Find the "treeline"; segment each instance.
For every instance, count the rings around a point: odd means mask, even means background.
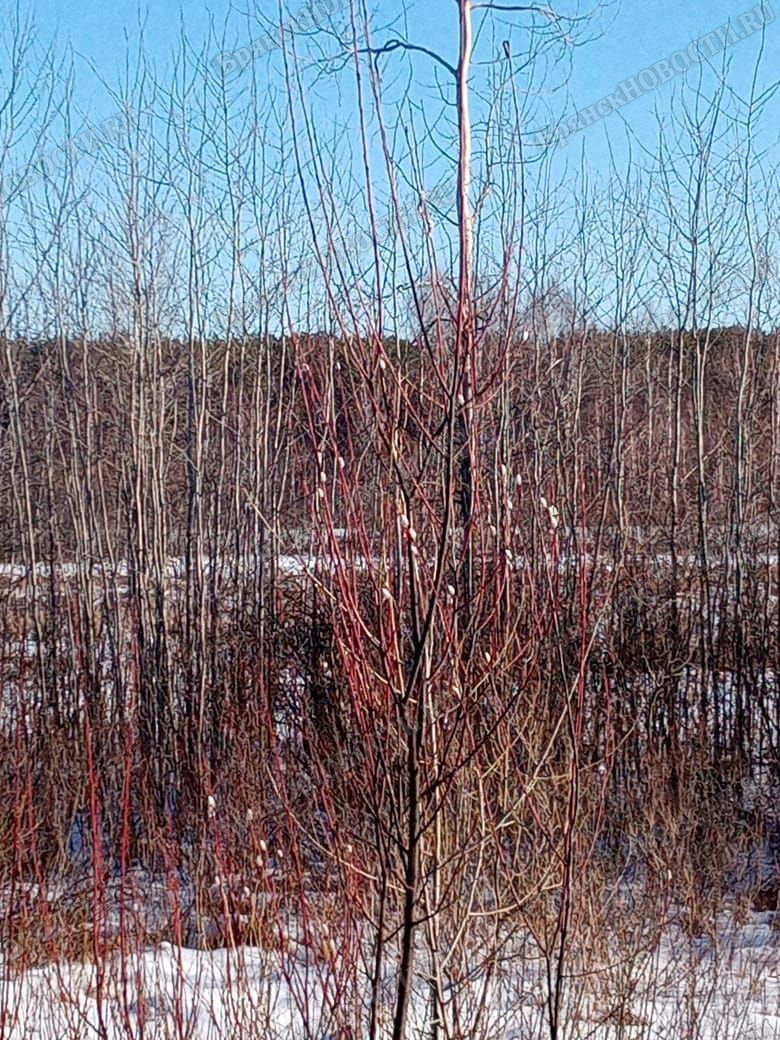
[[[5,345],[0,404],[4,485],[0,491],[2,547],[6,562],[46,560],[55,536],[60,562],[97,562],[110,552],[125,558],[137,542],[136,524],[154,523],[171,558],[192,553],[193,515],[212,555],[253,557],[265,537],[255,506],[274,500],[270,515],[282,551],[306,539],[324,444],[331,458],[361,457],[372,447],[364,379],[389,361],[397,398],[398,444],[437,443],[443,408],[428,399],[424,339],[355,343],[365,358],[333,336],[239,337],[194,345],[168,340],[133,347],[126,337],[94,341],[10,341]],[[610,537],[662,552],[695,548],[703,519],[715,545],[723,544],[725,530],[770,547],[777,528],[779,411],[778,334],[734,327],[687,332],[577,331],[546,340],[519,328],[500,349],[488,337],[480,348],[486,377],[483,442],[500,447],[502,462],[515,473],[533,476],[517,507],[526,522],[538,512],[541,494],[556,505],[567,528],[608,526]],[[369,477],[364,459],[360,469],[367,508],[375,511],[387,488]],[[93,530],[86,542],[77,522],[99,505],[101,531]],[[310,397],[327,400],[328,419],[312,416]],[[347,512],[334,500],[334,523],[344,527]],[[501,393],[488,379],[501,359]],[[26,480],[25,496],[19,496],[18,478]]]

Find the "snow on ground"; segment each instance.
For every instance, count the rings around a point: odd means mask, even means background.
[[[0,1036],[5,1040],[123,1040],[151,1038],[185,1040],[364,1040],[366,1027],[344,1025],[359,1018],[348,969],[302,951],[285,953],[245,947],[210,951],[187,949],[164,943],[139,952],[114,950],[100,974],[92,964],[52,964],[18,975],[7,969],[0,978]],[[756,914],[738,926],[723,920],[715,937],[688,939],[670,927],[660,944],[635,959],[617,956],[604,963],[597,958],[587,971],[573,972],[566,1002],[567,1018],[559,1036],[576,1040],[775,1040],[780,1037],[780,942],[770,914]],[[533,958],[496,973],[484,990],[490,1002],[479,1030],[449,1034],[460,1040],[539,1040],[546,1037],[543,966]],[[421,979],[411,1009],[408,1037],[415,1040],[431,1037],[425,1011],[426,983]],[[382,1036],[388,1037],[393,985],[387,985],[381,999]]]

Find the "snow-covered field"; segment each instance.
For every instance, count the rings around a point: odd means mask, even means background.
[[[98,972],[91,963],[57,963],[16,975],[6,970],[0,982],[0,1035],[9,1040],[51,1040],[155,1038],[290,1040],[363,1040],[366,1016],[351,969],[340,962],[337,948],[331,958],[292,944],[285,953],[252,948],[193,950],[164,943],[141,951],[115,950]],[[769,914],[753,914],[739,925],[724,920],[716,936],[689,938],[671,926],[658,944],[641,952],[615,949],[613,958],[597,958],[567,979],[564,1000],[565,1018],[558,1036],[575,1039],[662,1038],[666,1040],[769,1040],[780,1036],[780,937]],[[529,1040],[548,1036],[543,962],[531,958],[500,968],[491,978],[475,977],[450,1010],[460,1007],[460,1024],[443,1029],[441,1037],[507,1040]],[[408,1037],[421,1040],[432,1035],[426,1010],[428,986],[421,976],[410,1014]],[[391,986],[387,985],[387,1000],[380,999],[378,1036],[390,1036]],[[475,1017],[475,1008],[485,999],[484,1011]]]

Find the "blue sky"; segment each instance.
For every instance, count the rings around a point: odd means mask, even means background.
[[[42,41],[54,37],[61,44],[70,44],[78,57],[78,101],[104,115],[109,104],[95,84],[87,63],[91,63],[110,81],[122,67],[126,37],[137,41],[139,21],[145,21],[145,45],[161,71],[169,60],[183,26],[193,43],[206,37],[210,18],[221,26],[229,12],[229,5],[215,0],[160,0],[152,6],[139,8],[135,0],[78,0],[71,5],[58,0],[26,0],[25,7],[34,16]],[[594,41],[575,50],[568,90],[553,98],[559,112],[573,112],[611,93],[619,83],[731,19],[735,24],[739,16],[753,7],[747,0],[656,0],[649,4],[640,0],[610,3],[593,24]],[[623,137],[622,117],[642,136],[652,132],[652,109],[667,105],[671,91],[696,74],[694,70],[671,81],[579,135],[595,162],[605,155],[606,134],[618,141]],[[405,5],[409,39],[439,51],[454,62],[456,43],[456,9],[453,0],[418,0]],[[730,63],[729,81],[736,90],[745,91],[749,86],[760,41],[757,35],[734,45],[728,52]],[[780,20],[767,27],[761,82],[767,87],[780,64]],[[517,15],[491,14],[498,39],[512,34],[514,48],[522,45],[522,22]],[[392,0],[375,5],[377,25],[403,22],[404,6]],[[248,35],[240,11],[248,6],[242,3],[229,15],[238,43]],[[256,6],[271,18],[276,18],[276,4],[262,0]],[[557,8],[568,13],[576,6],[566,0]],[[302,0],[286,5],[292,14],[304,4]],[[780,0],[773,0],[772,9],[777,13]],[[425,69],[418,64],[418,75],[425,77]]]
[[[138,8],[136,0],[80,0],[68,7],[59,0],[24,0],[37,26],[41,45],[54,37],[60,50],[70,47],[76,58],[75,102],[96,121],[116,112],[116,105],[100,85],[99,76],[113,83],[122,74],[128,42],[132,49],[138,40],[140,23],[144,22],[144,46],[162,82],[178,48],[182,30],[195,49],[208,37],[210,23],[219,31],[228,19],[230,46],[246,44],[261,34],[261,22],[217,0],[159,0],[154,6]],[[545,80],[532,83],[538,118],[529,129],[572,115],[615,91],[619,84],[730,21],[738,29],[740,16],[754,7],[748,0],[659,0],[649,6],[639,0],[610,3],[587,27],[592,41],[570,51],[571,63],[557,68]],[[634,159],[646,148],[652,154],[657,138],[657,119],[666,120],[673,97],[694,87],[703,69],[706,95],[717,81],[716,71],[697,65],[571,137],[567,146],[554,152],[554,179],[568,191],[568,181],[582,172],[608,175],[611,153],[620,167],[630,148]],[[454,0],[415,0],[404,5],[393,0],[374,5],[375,45],[402,31],[408,40],[436,51],[453,64],[457,54],[457,12]],[[780,66],[780,18],[775,18],[764,31],[734,44],[725,53],[729,65],[727,82],[736,93],[749,93],[762,40],[764,52],[757,76],[757,92],[769,89]],[[511,39],[514,56],[522,51],[525,29],[521,16],[491,12],[489,28],[480,35],[474,70],[475,90],[485,86],[486,62],[501,51],[501,40]],[[399,54],[386,59],[387,81],[395,68],[399,74],[387,93],[402,89],[411,66],[417,98],[436,98],[434,64],[428,57],[407,58]],[[760,141],[773,159],[778,152],[778,95],[772,98],[763,119]],[[319,102],[327,120],[349,126],[353,101],[345,94],[343,108],[327,93]],[[279,53],[260,59],[253,69],[261,89],[279,62]],[[258,0],[257,10],[272,23],[278,19],[278,10],[272,0]],[[237,96],[249,88],[252,77],[244,73],[230,81]],[[556,9],[567,14],[576,10],[576,0],[561,0]],[[306,0],[289,0],[286,10],[294,16]],[[440,170],[429,170],[432,188],[440,179]],[[452,151],[438,162],[452,165]],[[451,150],[449,127],[442,139]],[[770,9],[777,15],[780,0],[774,0]],[[207,53],[216,55],[218,48],[209,45]],[[711,60],[720,66],[723,54]]]

